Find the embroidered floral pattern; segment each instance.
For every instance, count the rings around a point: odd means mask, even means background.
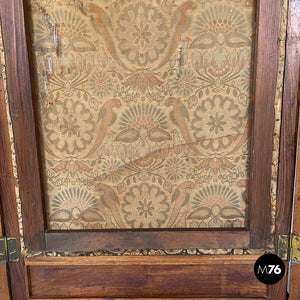
[[[194,118],[192,121],[192,125],[194,129],[194,135],[196,140],[200,142],[201,146],[212,151],[218,151],[229,147],[233,141],[237,139],[241,129],[241,113],[239,107],[228,97],[223,98],[219,96],[216,96],[212,99],[206,99],[201,105],[197,107],[194,113]]]
[[[109,181],[107,182],[115,183],[119,182],[122,177],[122,170],[124,167],[122,161],[119,160],[114,158],[109,158],[103,162],[101,166],[101,175],[105,178],[103,179]]]
[[[104,221],[104,219],[99,212],[97,202],[98,202],[97,198],[90,193],[85,190],[74,187],[62,191],[53,197],[52,201],[48,200],[50,204],[50,211],[52,211],[49,218],[53,223],[53,227],[57,229],[75,229],[92,228],[93,225],[97,227]],[[68,228],[66,228],[65,223],[69,223],[70,223]]]
[[[140,66],[144,66],[155,61],[163,52],[167,45],[167,40],[169,33],[166,25],[166,20],[156,7],[151,4],[147,5],[143,2],[139,1],[137,3],[126,7],[117,22],[118,26],[116,33],[116,37],[118,41],[118,47],[127,60],[132,63]]]
[[[165,193],[161,191],[159,187],[154,185],[149,185],[144,183],[139,186],[135,186],[131,188],[124,198],[124,204],[122,205],[122,209],[125,214],[125,219],[127,223],[133,228],[159,228],[166,221],[170,207],[168,200]]]
[[[91,42],[91,34],[88,29],[88,26],[84,18],[78,14],[76,14],[65,9],[59,10],[52,10],[50,14],[46,17],[40,18],[36,24],[35,37],[37,42],[34,46],[34,49],[38,51],[49,51],[53,52],[57,51],[61,46],[64,50],[71,49],[78,52],[93,51],[97,50]]]
[[[166,178],[172,181],[177,181],[181,179],[186,175],[187,171],[187,166],[186,161],[179,157],[170,157],[172,158],[168,158],[165,162],[165,166],[164,169],[166,176]]]
[[[90,1],[26,0],[30,3],[32,52],[34,63],[39,126],[41,130],[44,180],[48,202],[48,228],[53,229],[67,229],[178,228],[219,227],[245,227],[247,212],[246,194],[249,174],[249,136],[253,69],[252,62],[254,34],[254,8],[252,1],[240,0],[219,0],[215,1],[197,0],[164,1],[156,0],[104,1],[100,0]],[[203,196],[210,191],[211,195],[207,203]]]
[[[86,147],[92,140],[94,133],[95,124],[91,112],[81,103],[68,98],[63,102],[58,100],[56,103],[46,114],[45,118],[44,129],[48,140],[50,144],[54,144],[56,149],[68,154],[74,154],[85,149]]]
[[[251,45],[251,41],[247,38],[249,26],[244,15],[237,8],[223,4],[219,4],[212,6],[199,15],[195,23],[195,31],[196,37],[193,42],[194,46],[204,49],[208,49],[216,45],[226,45],[230,47],[237,48],[244,46]]]
[[[198,84],[198,81],[196,75],[192,70],[188,69],[184,69],[182,70],[181,70],[177,73],[175,73],[175,77],[172,83],[172,88],[178,95],[183,96],[188,96],[192,94],[197,88]]]
[[[92,75],[89,81],[89,87],[94,96],[100,99],[112,94],[112,91],[114,87],[114,83],[113,78],[109,75],[102,71],[98,71]]]
[[[240,204],[239,197],[236,192],[229,188],[225,186],[212,185],[205,188],[196,193],[192,201],[192,211],[188,217],[188,219],[198,220],[199,227],[205,226],[212,227],[223,227],[225,224],[225,227],[240,227],[241,225],[240,218],[244,216],[240,208]]]

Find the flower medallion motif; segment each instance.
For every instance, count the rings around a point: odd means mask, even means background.
[[[101,99],[111,94],[114,86],[114,83],[113,78],[103,71],[98,71],[92,75],[89,81],[89,87],[91,92],[97,97]]]
[[[188,166],[187,165],[184,159],[183,159],[179,157],[171,157],[167,159],[166,158],[164,169],[165,175],[167,179],[173,181],[177,181],[181,179],[186,175]]]
[[[190,69],[180,69],[178,73],[175,73],[175,77],[172,82],[172,88],[178,95],[183,96],[190,96],[197,88],[199,84],[196,74]]]
[[[46,136],[50,144],[53,144],[58,151],[68,154],[74,154],[82,152],[92,140],[94,134],[95,124],[93,117],[89,109],[84,106],[84,104],[69,98],[64,101],[59,100],[45,114],[44,128]]]
[[[166,195],[158,186],[154,185],[150,185],[144,182],[143,184],[132,187],[126,194],[124,198],[124,202],[122,206],[123,213],[126,215],[124,217],[127,224],[132,228],[160,228],[164,224],[167,219],[169,210],[170,210],[170,205]]]
[[[124,167],[124,163],[120,160],[115,158],[109,158],[105,160],[104,160],[101,165],[101,169],[102,175],[107,181],[112,183],[116,183],[121,180]]]
[[[137,3],[128,6],[121,15],[117,22],[118,26],[118,30],[116,32],[116,37],[118,41],[118,48],[128,61],[139,66],[145,66],[156,61],[166,48],[169,34],[168,28],[166,26],[166,21],[161,12],[157,8],[150,4],[148,5],[143,2],[139,1]]]
[[[237,138],[241,132],[242,126],[242,118],[239,106],[235,104],[233,100],[228,97],[223,98],[223,97],[217,95],[211,99],[209,98],[205,99],[196,109],[194,113],[194,117],[192,121],[192,127],[194,131],[194,136],[203,148],[216,152],[229,147]]]

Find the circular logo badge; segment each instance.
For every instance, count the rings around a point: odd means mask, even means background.
[[[260,257],[259,257],[255,263],[254,268],[254,273],[257,279],[261,282],[265,284],[271,285],[276,283],[282,279],[285,273],[285,267],[283,261],[277,255],[271,254],[265,254]]]

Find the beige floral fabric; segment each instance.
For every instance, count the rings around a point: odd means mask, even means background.
[[[48,225],[49,229],[85,229],[144,228],[202,228],[247,227],[247,190],[249,167],[249,126],[251,110],[252,72],[255,7],[253,1],[241,0],[225,0],[207,1],[203,0],[177,1],[165,0],[125,1],[102,0],[92,1],[28,0],[31,15],[30,31],[34,70],[43,166]]]

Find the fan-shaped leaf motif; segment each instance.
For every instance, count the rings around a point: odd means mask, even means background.
[[[252,43],[251,42],[247,37],[239,33],[232,32],[227,35],[226,42],[228,46],[234,48],[238,48],[247,46],[251,46]]]
[[[132,129],[134,128],[130,128],[122,131],[115,137],[115,141],[120,141],[130,143],[136,141],[138,139],[139,135],[137,131],[138,130]]]
[[[95,51],[97,50],[95,46],[87,39],[83,37],[76,37],[71,40],[71,46],[74,51],[81,52],[91,51]]]
[[[53,37],[48,37],[40,40],[33,46],[33,52],[56,52],[56,45],[54,41]]]
[[[52,214],[51,215],[49,219],[50,219],[50,221],[67,222],[71,220],[72,219],[72,215],[70,211],[66,210],[60,210],[58,211],[57,211]]]
[[[170,134],[165,130],[158,128],[154,128],[150,130],[148,135],[150,140],[155,142],[159,142],[167,140],[172,140],[172,138]]]
[[[226,219],[231,219],[236,218],[243,217],[243,213],[238,209],[234,207],[227,207],[229,206],[222,208],[221,212],[220,213],[221,216]]]
[[[81,215],[81,219],[84,221],[89,222],[106,221],[105,220],[97,211],[89,209],[87,209],[83,211]]]
[[[188,219],[194,219],[203,220],[209,218],[211,215],[211,209],[207,207],[200,207],[196,209],[189,214]]]
[[[215,46],[216,42],[216,38],[211,34],[206,33],[199,36],[192,42],[190,48],[195,49],[193,48],[202,49],[209,49]]]

